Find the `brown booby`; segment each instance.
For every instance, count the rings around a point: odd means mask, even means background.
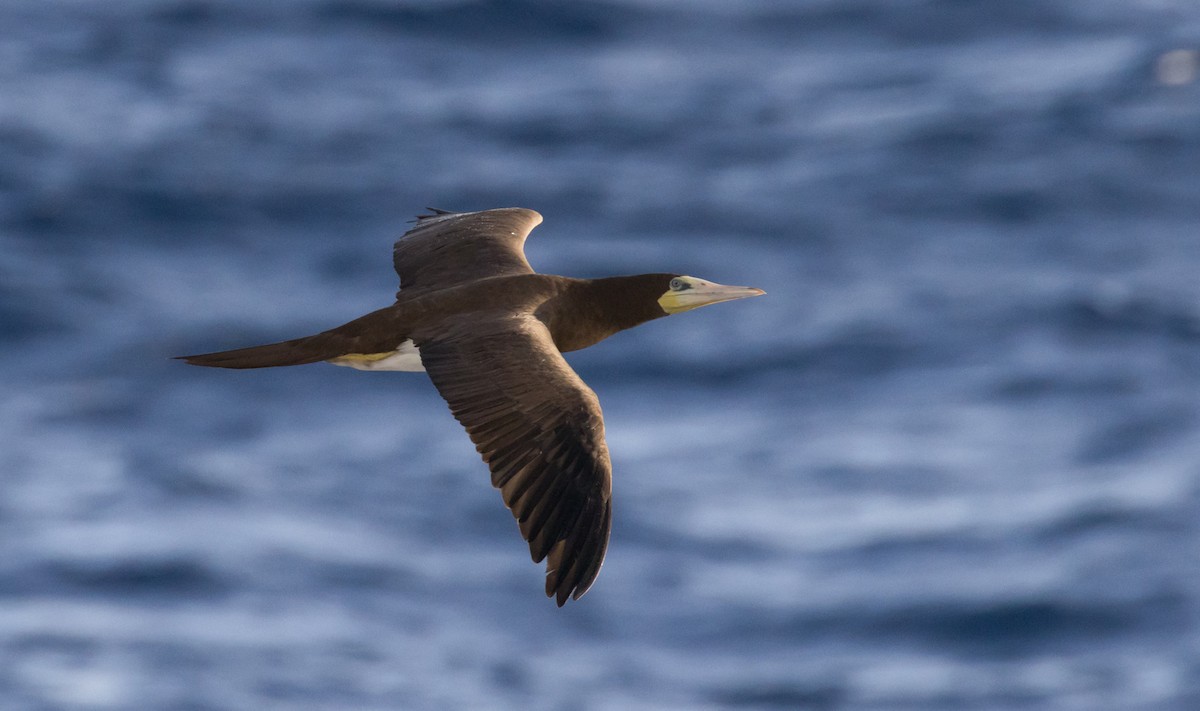
[[[432,210],[394,244],[394,265],[401,281],[395,304],[307,338],[181,358],[193,365],[242,369],[327,362],[363,370],[425,371],[490,468],[492,482],[517,520],[535,563],[547,560],[546,591],[561,607],[569,597],[577,600],[594,582],[604,559],[611,528],[611,466],[598,399],[560,354],[590,346],[613,334],[657,318],[711,304],[764,294],[761,289],[721,285],[686,275],[662,273],[583,280],[534,272],[522,250],[529,232],[543,221],[540,213],[517,207],[466,213]]]

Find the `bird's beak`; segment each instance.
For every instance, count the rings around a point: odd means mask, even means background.
[[[762,295],[766,293],[761,289],[750,287],[723,285],[688,277],[689,288],[677,291],[669,291],[659,299],[659,305],[670,315],[717,303]]]

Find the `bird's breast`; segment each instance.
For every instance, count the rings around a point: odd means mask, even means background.
[[[326,361],[335,365],[344,366],[366,371],[394,371],[421,372],[425,371],[418,348],[414,345],[412,339],[404,340],[394,351],[367,354],[357,353],[346,354]]]

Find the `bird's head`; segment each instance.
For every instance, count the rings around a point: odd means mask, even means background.
[[[680,313],[704,306],[721,302],[763,295],[764,291],[758,288],[722,285],[687,275],[671,275],[666,284],[666,291],[657,300],[660,307],[668,314]]]

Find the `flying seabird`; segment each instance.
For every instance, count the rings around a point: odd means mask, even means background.
[[[492,481],[516,519],[535,563],[547,560],[545,593],[561,605],[584,594],[595,580],[605,556],[611,528],[611,465],[598,398],[560,354],[586,348],[615,333],[661,317],[720,302],[764,294],[761,289],[722,285],[689,276],[665,273],[586,279],[535,273],[522,249],[529,232],[543,221],[540,213],[518,207],[465,213],[431,210],[394,244],[394,265],[401,281],[395,304],[315,335],[267,345],[180,357],[192,365],[242,369],[306,364],[321,361],[368,371],[425,371],[490,468]]]

